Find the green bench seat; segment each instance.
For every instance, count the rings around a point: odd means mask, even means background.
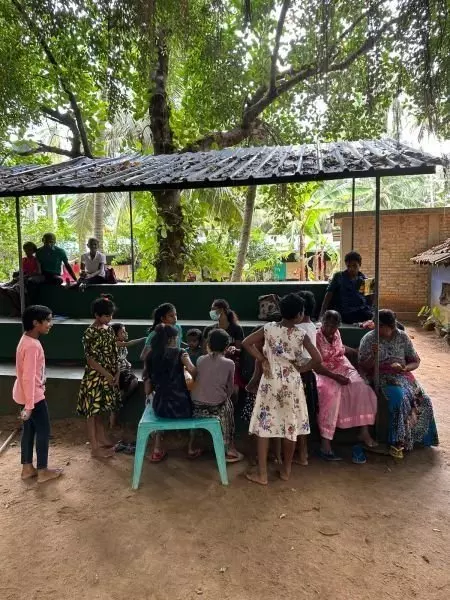
[[[50,334],[41,338],[48,363],[62,363],[70,361],[80,365],[84,360],[83,349],[81,340],[84,331],[92,321],[92,319],[69,319],[61,321],[56,320]],[[22,333],[20,319],[2,317],[0,321],[0,329],[2,341],[0,345],[0,361],[14,361],[16,347]],[[344,344],[354,348],[358,347],[361,339],[366,332],[358,327],[344,324],[341,328],[341,334]],[[146,336],[150,322],[145,320],[139,320],[124,319],[120,321],[126,325],[130,340]],[[179,322],[183,330],[183,337],[189,328],[197,327],[203,330],[212,321],[180,320]],[[136,366],[140,366],[139,356],[143,346],[137,346],[129,348],[129,361]],[[259,321],[242,321],[241,324],[244,330],[244,334],[248,335],[255,327],[264,325]]]
[[[165,283],[98,285],[90,286],[83,292],[77,289],[44,285],[39,288],[36,302],[50,307],[55,314],[73,318],[88,318],[91,313],[90,308],[92,301],[102,293],[112,294],[118,309],[117,314],[118,319],[150,319],[155,307],[165,302],[172,302],[176,307],[182,319],[189,320],[207,320],[212,301],[217,298],[225,298],[243,321],[258,319],[258,297],[272,293],[283,297],[284,294],[306,290],[312,291],[316,297],[317,311],[320,309],[326,290],[327,284],[323,282],[278,282],[244,283]],[[10,312],[2,312],[3,316],[8,316]]]

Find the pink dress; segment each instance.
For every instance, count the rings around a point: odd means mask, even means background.
[[[342,375],[350,379],[349,385],[343,385],[332,379],[323,375],[316,374],[319,404],[318,424],[321,436],[326,439],[332,440],[334,436],[336,427],[344,429],[374,424],[377,410],[377,398],[373,390],[361,377],[357,371],[345,356],[345,349],[339,331],[336,331],[332,343],[328,341],[320,330],[317,334],[317,348],[322,356],[324,367],[336,374]]]

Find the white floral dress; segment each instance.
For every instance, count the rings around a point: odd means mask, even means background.
[[[263,351],[270,364],[271,372],[269,377],[263,374],[259,387],[249,427],[249,433],[262,437],[273,437],[286,438],[292,441],[296,441],[298,435],[305,435],[310,433],[307,405],[301,376],[292,363],[302,364],[303,344],[305,331],[296,327],[288,328],[274,322],[264,325],[265,342]]]

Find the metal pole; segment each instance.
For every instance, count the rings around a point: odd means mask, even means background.
[[[129,205],[130,223],[130,227],[131,249],[131,257],[132,279],[132,283],[136,282],[135,281],[135,262],[134,245],[133,222],[133,218],[132,197],[132,193],[130,190],[129,195]]]
[[[353,178],[352,181],[352,218],[351,239],[351,248],[352,252],[354,250],[355,228],[355,178]]]
[[[25,289],[24,276],[22,262],[22,244],[21,225],[20,202],[20,197],[16,195],[15,199],[16,217],[17,239],[18,254],[19,264],[19,280],[20,302],[21,315],[23,314],[25,307]]]
[[[375,342],[378,348],[380,340],[379,337],[379,304],[380,282],[380,217],[381,195],[381,181],[379,176],[376,176],[376,183],[375,214],[375,277],[374,300],[374,305],[375,313],[374,317],[375,325]],[[379,394],[379,351],[377,350],[375,358],[374,381],[376,394]]]

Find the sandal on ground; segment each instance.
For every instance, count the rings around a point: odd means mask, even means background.
[[[342,461],[342,457],[337,456],[333,451],[327,452],[325,452],[321,450],[318,451],[318,456],[324,460],[327,461],[331,462],[335,462]]]
[[[200,457],[202,454],[203,453],[201,449],[197,449],[192,452],[188,452],[188,457],[190,460],[194,460]]]
[[[227,463],[234,463],[242,461],[244,459],[244,455],[242,453],[235,451],[237,452],[227,453],[225,458]]]
[[[389,455],[397,459],[404,459],[403,448],[398,448],[394,446],[390,446],[389,451]]]
[[[168,457],[166,456],[168,456],[166,451],[153,451],[149,459],[151,463],[158,463],[162,461]]]
[[[360,446],[354,446],[352,452],[352,462],[355,464],[366,464],[367,460],[362,447]]]

